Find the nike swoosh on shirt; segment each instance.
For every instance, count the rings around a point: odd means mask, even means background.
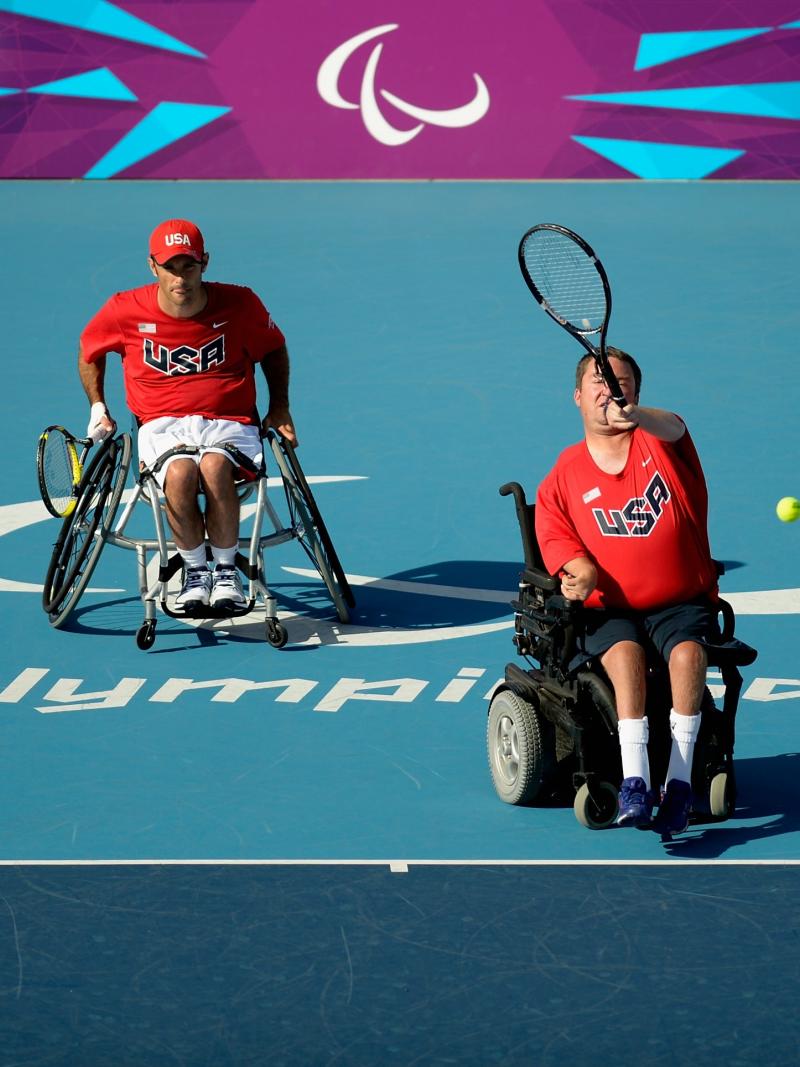
[[[213,321],[212,328],[219,328],[223,326],[227,323],[228,319],[218,323]]]
[[[642,465],[643,467],[650,463],[652,458],[650,455],[648,458],[642,461]]]

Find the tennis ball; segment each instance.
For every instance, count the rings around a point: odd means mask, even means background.
[[[796,521],[800,516],[800,500],[794,497],[788,496],[780,499],[776,506],[776,514],[780,520],[787,523]]]

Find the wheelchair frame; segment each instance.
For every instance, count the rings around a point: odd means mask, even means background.
[[[609,683],[591,664],[570,671],[582,606],[566,600],[560,593],[560,581],[547,573],[534,533],[534,505],[527,504],[523,487],[514,482],[501,486],[500,495],[514,495],[526,566],[520,577],[518,598],[510,603],[515,612],[514,645],[530,666],[524,670],[513,662],[506,665],[504,680],[490,702],[487,727],[488,760],[496,792],[505,803],[530,805],[537,802],[556,778],[560,750],[575,759],[571,782],[575,792],[573,807],[579,823],[594,830],[612,826],[618,811],[618,788],[608,780],[612,770],[618,782],[621,778],[615,699]],[[736,790],[734,766],[735,718],[743,680],[738,668],[754,662],[757,652],[733,636],[735,621],[732,607],[720,598],[720,646],[708,647],[709,666],[719,668],[726,691],[721,711],[706,688],[701,710],[701,727],[695,751],[692,779],[696,815],[722,821],[735,809]],[[669,745],[668,716],[671,700],[667,667],[662,663],[648,668],[647,712],[651,725],[651,766],[659,770],[659,731],[664,766],[664,750]]]
[[[278,649],[289,640],[285,626],[278,620],[276,600],[267,586],[263,556],[264,550],[292,540],[298,540],[325,584],[340,622],[348,623],[355,599],[302,469],[290,443],[270,429],[264,438],[274,459],[283,484],[289,516],[289,526],[283,525],[267,494],[267,464],[258,466],[232,445],[222,446],[251,480],[236,485],[240,505],[256,495],[251,536],[240,538],[235,563],[247,582],[247,603],[239,610],[203,608],[201,612],[178,612],[168,604],[168,582],[183,566],[182,558],[167,535],[165,502],[155,475],[175,455],[197,455],[198,447],[177,445],[140,472],[130,499],[115,524],[133,452],[130,435],[124,433],[104,441],[84,471],[73,512],[64,520],[53,550],[45,580],[43,606],[53,627],[62,627],[76,607],[107,543],[136,552],[138,585],[145,612],[144,619],[136,634],[136,643],[142,651],[151,648],[155,641],[157,608],[170,617],[185,619],[239,617],[251,613],[260,601],[265,605],[265,640]],[[155,538],[140,539],[127,536],[124,532],[138,502],[149,503],[155,525]],[[158,558],[158,572],[155,581],[148,577],[148,554]],[[270,533],[262,534],[265,518],[273,525]]]

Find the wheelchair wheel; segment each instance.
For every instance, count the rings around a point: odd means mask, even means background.
[[[265,635],[269,644],[278,649],[282,648],[288,643],[288,633],[286,629],[280,622],[271,619],[267,621],[265,629]]]
[[[131,439],[126,433],[104,443],[85,470],[78,489],[76,507],[63,523],[51,557],[44,583],[43,606],[53,627],[61,626],[76,606],[97,564],[115,516],[124,487],[131,456]]]
[[[584,783],[577,791],[573,807],[577,821],[587,828],[595,830],[606,829],[614,823],[618,813],[618,791],[610,782],[600,781],[593,784],[591,794],[588,784]]]
[[[535,801],[554,765],[554,747],[550,736],[549,723],[541,716],[537,707],[507,688],[496,693],[490,704],[487,729],[487,742],[488,760],[494,786],[499,797],[506,803],[517,805],[529,805]]]
[[[311,491],[295,453],[290,443],[270,433],[272,449],[281,472],[291,523],[299,541],[326,586],[340,621],[346,624],[350,618],[350,609],[355,606],[355,599]]]
[[[736,794],[735,779],[733,773],[723,771],[716,774],[711,780],[709,794],[709,806],[711,815],[720,819],[727,819],[732,815],[735,809]]]

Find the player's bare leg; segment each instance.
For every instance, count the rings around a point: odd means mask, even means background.
[[[675,646],[670,653],[669,668],[673,707],[677,713],[686,716],[694,716],[699,710],[706,682],[706,673],[708,664],[707,655],[704,648],[695,641],[684,641]]]
[[[644,652],[641,646],[631,641],[620,641],[609,649],[600,657],[602,665],[612,685],[616,701],[618,719],[640,719],[644,716],[646,671]]]
[[[206,496],[206,510],[205,523],[210,544],[224,548],[237,545],[239,534],[239,501],[235,486],[233,464],[224,456],[217,453],[207,453],[201,458],[200,473]]]
[[[193,460],[176,459],[171,461],[166,471],[164,486],[166,502],[166,514],[175,542],[179,549],[193,549],[204,541],[205,535],[203,516],[198,503],[199,473],[197,465]]]
[[[181,590],[174,603],[188,614],[195,614],[210,603],[212,585],[211,574],[206,561],[205,536],[205,526],[198,500],[198,493],[200,482],[198,465],[192,460],[175,459],[167,467],[164,484],[167,518],[176,544],[184,562],[184,576]]]

